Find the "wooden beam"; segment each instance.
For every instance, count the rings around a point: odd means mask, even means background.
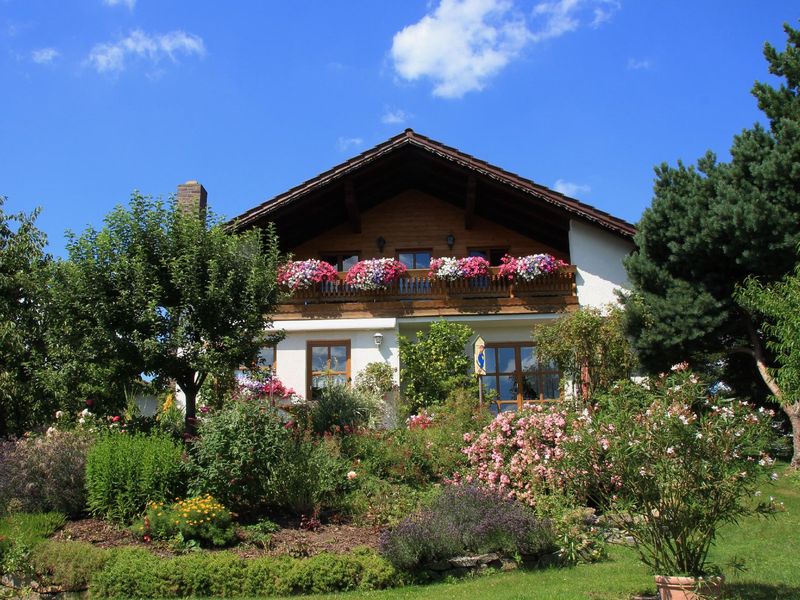
[[[475,174],[469,174],[467,181],[466,208],[465,209],[465,229],[469,230],[472,229],[473,225],[476,200],[476,188],[477,186]]]
[[[361,233],[361,222],[359,208],[355,196],[354,186],[352,180],[348,179],[345,183],[345,204],[350,225],[353,233]]]

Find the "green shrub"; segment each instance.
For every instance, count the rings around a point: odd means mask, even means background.
[[[358,550],[346,555],[321,554],[305,559],[266,557],[246,560],[228,552],[200,552],[170,559],[163,559],[142,550],[123,549],[113,552],[101,571],[93,577],[90,589],[92,597],[134,598],[204,596],[226,597],[243,596],[262,596],[335,592],[349,590],[366,590],[387,588],[399,582],[398,572],[387,561],[370,550]]]
[[[180,496],[184,487],[182,460],[183,446],[167,435],[163,434],[142,435],[110,434],[102,437],[90,451],[88,456],[86,479],[88,494],[88,508],[93,515],[119,522],[129,522],[144,510],[148,502],[160,502]]]
[[[350,433],[367,424],[370,418],[371,400],[359,391],[344,385],[331,385],[315,391],[314,400],[307,402],[304,408],[306,413],[305,418],[311,431],[319,435],[327,433],[342,434]]]
[[[474,385],[474,380],[467,374],[471,363],[465,352],[465,346],[475,332],[466,325],[442,320],[431,323],[429,332],[417,332],[417,341],[413,342],[401,335],[400,340],[401,380],[404,390],[404,396],[411,412],[416,412],[419,408],[442,403],[453,390]]]
[[[144,516],[133,525],[132,531],[140,537],[166,540],[178,536],[185,541],[193,540],[203,544],[214,546],[225,546],[232,542],[235,537],[231,512],[209,495],[199,497],[193,497],[170,504],[156,502],[149,504]]]
[[[205,418],[199,427],[199,436],[189,447],[190,493],[194,495],[210,494],[240,516],[248,518],[261,514],[278,499],[279,474],[283,473],[282,463],[290,455],[293,442],[291,432],[287,429],[274,409],[256,401],[234,401],[222,409]]]
[[[109,551],[83,542],[46,540],[35,547],[32,551],[30,557],[30,566],[40,582],[44,581],[60,587],[65,590],[79,590],[86,589],[94,573],[98,572],[103,568],[109,557]]]
[[[538,519],[529,507],[511,500],[504,494],[471,486],[446,486],[441,495],[434,500],[429,507],[410,516],[390,531],[385,532],[381,538],[381,553],[397,567],[403,569],[414,569],[427,563],[466,554],[496,552],[511,556],[520,554],[537,555],[555,550],[553,531],[549,522]]]
[[[339,442],[336,438],[329,437],[315,440],[299,432],[293,438],[277,468],[278,476],[275,483],[276,500],[275,505],[288,510],[294,514],[314,514],[324,509],[338,505],[346,490],[351,487],[347,475],[351,466],[350,462],[341,457]]]
[[[51,428],[47,435],[0,442],[0,512],[5,511],[11,501],[26,512],[58,511],[77,517],[86,509],[85,475],[87,453],[95,438],[85,430],[61,431]]]
[[[356,487],[344,499],[341,507],[354,521],[372,526],[394,525],[432,499],[439,492],[436,486],[419,487],[401,483],[392,483],[368,473],[362,473],[355,479]]]
[[[30,555],[35,547],[64,526],[66,519],[64,514],[50,512],[52,513],[14,513],[0,519],[0,544],[2,548],[2,564],[0,564],[0,572],[30,574]]]

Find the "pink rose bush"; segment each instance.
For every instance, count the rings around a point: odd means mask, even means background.
[[[512,257],[507,255],[501,259],[502,264],[499,268],[499,274],[510,281],[520,281],[529,282],[535,280],[539,275],[551,273],[555,272],[567,266],[567,263],[548,254],[536,254],[520,257]]]
[[[430,266],[429,277],[444,281],[453,281],[488,276],[490,264],[484,257],[468,257],[462,258],[446,257],[431,259]]]
[[[404,275],[407,270],[406,266],[399,261],[391,258],[381,258],[377,259],[369,259],[358,262],[349,269],[346,276],[346,283],[355,289],[363,291],[384,289]]]
[[[279,284],[293,291],[307,289],[317,283],[337,281],[337,272],[335,268],[327,262],[315,259],[299,261],[290,261],[280,267],[277,276],[277,280]]]

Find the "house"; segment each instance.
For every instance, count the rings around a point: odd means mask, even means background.
[[[348,382],[370,362],[382,361],[399,370],[399,336],[413,337],[437,318],[466,323],[487,342],[485,388],[496,391],[502,409],[514,409],[526,401],[558,397],[558,371],[538,360],[530,339],[533,326],[583,306],[599,306],[615,301],[615,289],[628,287],[622,260],[633,248],[634,225],[408,129],[394,137],[239,215],[235,220],[238,230],[276,223],[283,251],[298,259],[320,258],[337,267],[340,281],[297,292],[277,308],[274,327],[285,330],[287,336],[273,349],[265,349],[265,356],[283,382],[310,397],[313,387],[332,381]],[[344,284],[344,272],[357,261],[377,257],[395,257],[408,267],[407,273],[387,290],[361,291]],[[503,255],[520,256],[545,252],[570,264],[558,272],[541,276],[535,282],[511,284],[496,273]],[[445,256],[483,256],[493,265],[489,277],[445,284],[428,278],[430,259]]]

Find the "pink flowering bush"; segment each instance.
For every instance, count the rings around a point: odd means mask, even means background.
[[[290,261],[280,267],[277,274],[277,280],[279,284],[288,288],[293,291],[307,289],[317,283],[337,281],[337,271],[332,265],[324,261],[313,259],[299,261]]]
[[[359,261],[348,270],[346,277],[346,283],[358,290],[375,290],[384,289],[404,275],[407,270],[406,266],[399,261],[391,258],[378,258]]]
[[[434,424],[435,413],[428,413],[424,408],[418,413],[407,418],[406,423],[408,429],[427,429]]]
[[[499,274],[510,281],[522,281],[529,282],[535,280],[539,275],[551,273],[555,272],[562,268],[568,266],[566,262],[556,258],[549,254],[536,254],[520,257],[512,257],[507,255],[501,259],[502,264],[499,268]]]
[[[502,412],[478,434],[465,433],[464,440],[468,445],[463,450],[468,459],[471,469],[457,477],[469,483],[476,482],[483,486],[535,507],[541,496],[555,492],[565,493],[578,502],[585,500],[590,488],[605,468],[600,443],[606,443],[603,437],[596,448],[585,448],[580,455],[570,455],[565,447],[573,438],[579,438],[586,429],[591,427],[591,419],[587,413],[579,414],[561,405],[544,406],[527,404],[521,412]]]
[[[671,374],[637,383],[623,382],[598,399],[592,425],[563,445],[563,451],[576,456],[586,449],[592,451],[600,445],[604,446],[604,466],[600,473],[604,485],[596,486],[598,504],[610,519],[634,539],[642,560],[658,574],[701,576],[710,572],[707,556],[719,527],[754,511],[767,512],[774,508],[768,503],[754,504],[751,500],[770,473],[773,460],[765,453],[775,442],[772,411],[754,408],[749,402],[711,395],[707,385],[684,365],[678,365]]]
[[[490,264],[484,257],[469,257],[463,258],[443,257],[430,260],[430,266],[429,277],[445,281],[453,281],[488,276]]]
[[[250,376],[237,377],[236,386],[233,392],[233,399],[238,400],[268,401],[272,400],[273,404],[279,403],[282,404],[299,400],[299,397],[293,388],[287,386],[275,376],[265,376],[261,377],[256,375]]]

